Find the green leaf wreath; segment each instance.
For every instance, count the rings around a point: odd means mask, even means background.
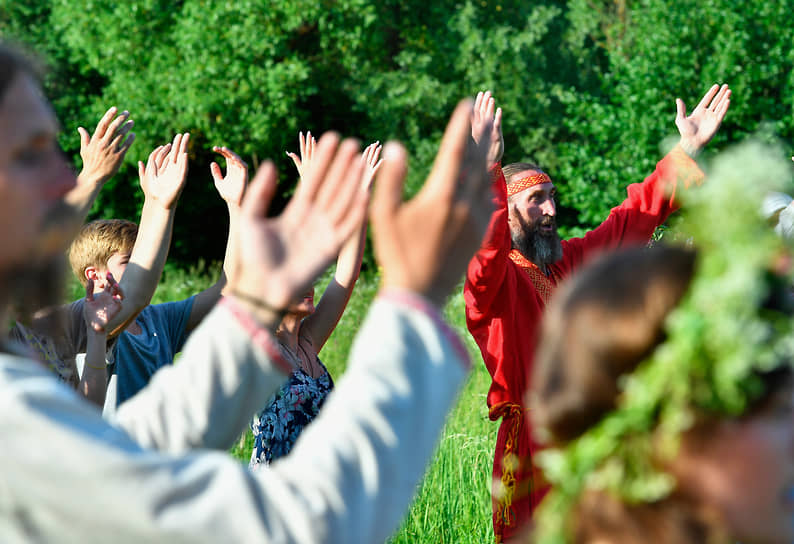
[[[770,191],[786,190],[790,180],[790,166],[777,150],[749,142],[718,156],[704,185],[682,192],[682,218],[672,230],[699,249],[697,270],[686,296],[666,321],[667,339],[629,375],[622,377],[618,407],[563,449],[547,449],[536,457],[553,489],[540,506],[534,540],[541,544],[561,544],[569,540],[569,515],[585,488],[606,491],[629,503],[658,501],[668,495],[676,485],[672,476],[659,469],[654,459],[674,457],[681,433],[692,425],[695,411],[736,417],[764,391],[756,374],[790,362],[794,353],[794,334],[791,321],[781,314],[760,309],[775,280],[770,270],[785,254],[784,244],[761,214],[761,200]]]

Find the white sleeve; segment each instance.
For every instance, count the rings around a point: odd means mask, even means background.
[[[464,376],[468,361],[459,342],[432,316],[405,303],[380,299],[374,303],[356,344],[349,369],[315,421],[302,435],[289,456],[254,474],[221,452],[200,451],[177,456],[144,449],[119,429],[102,420],[98,411],[40,371],[23,376],[0,372],[0,463],[10,469],[0,473],[0,542],[166,542],[170,543],[267,542],[312,544],[321,542],[360,543],[382,542],[396,529],[412,498]]]
[[[443,325],[437,315],[411,308],[423,303],[418,298],[395,294],[403,300],[376,300],[356,340],[348,369],[313,423],[304,430],[290,454],[271,465],[269,479],[263,490],[291,514],[282,521],[288,542],[324,542],[363,543],[382,542],[397,528],[415,494],[417,485],[424,473],[446,419],[468,370],[468,356],[456,336]]]
[[[252,416],[281,385],[290,371],[288,364],[282,359],[271,334],[260,327],[229,298],[221,300],[192,333],[177,363],[158,370],[148,385],[132,398],[122,404],[108,420],[123,429],[142,446],[172,453],[181,453],[195,448],[228,449],[244,430]]]

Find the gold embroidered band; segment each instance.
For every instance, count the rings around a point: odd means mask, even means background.
[[[552,183],[551,178],[544,172],[543,172],[519,179],[507,185],[507,197],[511,196],[533,186],[544,183]]]

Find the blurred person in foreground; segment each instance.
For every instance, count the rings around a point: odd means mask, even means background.
[[[542,543],[710,543],[779,544],[794,542],[794,330],[792,322],[790,251],[758,210],[769,181],[789,178],[784,162],[759,148],[747,147],[730,151],[712,170],[710,183],[688,194],[680,230],[692,239],[696,250],[660,246],[612,254],[591,265],[563,287],[546,313],[529,398],[531,421],[541,440],[552,444],[538,459],[553,488],[540,507],[531,541]]]
[[[469,265],[464,290],[467,325],[481,352],[492,379],[487,398],[490,420],[501,420],[494,453],[492,499],[494,532],[496,543],[508,539],[527,522],[549,488],[536,471],[532,458],[541,447],[532,438],[523,396],[529,385],[539,326],[545,306],[553,296],[557,285],[593,256],[612,248],[648,244],[655,230],[677,207],[676,197],[686,186],[703,178],[693,158],[715,135],[730,105],[731,92],[727,85],[714,85],[688,116],[683,101],[678,99],[675,123],[680,134],[680,141],[657,165],[655,170],[642,182],[627,186],[627,199],[612,210],[603,223],[580,238],[560,240],[556,223],[556,187],[550,176],[538,165],[521,162],[501,166],[503,143],[501,128],[502,112],[489,92],[477,94],[472,125],[477,132],[479,123],[491,122],[493,127],[488,161],[492,176],[495,210],[483,244]]]
[[[188,340],[180,364],[161,370],[140,393],[119,408],[113,425],[102,419],[99,410],[34,360],[19,354],[7,336],[0,337],[1,464],[9,469],[0,474],[0,542],[235,542],[251,540],[274,542],[379,542],[396,528],[415,491],[469,364],[464,347],[441,319],[439,311],[480,242],[490,214],[484,148],[470,141],[471,104],[462,102],[454,112],[427,183],[411,202],[400,202],[408,157],[400,144],[386,144],[372,206],[375,253],[384,272],[383,287],[363,326],[346,372],[322,412],[288,456],[255,475],[225,453],[263,400],[276,390],[292,370],[279,354],[272,334],[288,306],[304,293],[361,223],[367,200],[360,183],[363,166],[356,142],[329,133],[318,141],[315,160],[284,212],[274,219],[265,217],[278,178],[271,162],[261,166],[242,202],[237,256],[232,264],[224,297]],[[18,272],[62,258],[76,226],[63,197],[74,187],[75,178],[55,143],[58,125],[28,62],[5,45],[0,46],[0,172],[2,309],[27,301],[20,296],[47,287]]]

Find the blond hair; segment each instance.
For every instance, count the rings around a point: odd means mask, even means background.
[[[109,259],[116,253],[130,253],[134,245],[138,230],[138,225],[130,221],[119,219],[105,219],[90,222],[83,226],[69,249],[69,262],[74,273],[84,286],[88,283],[84,272],[87,267],[106,268]]]

